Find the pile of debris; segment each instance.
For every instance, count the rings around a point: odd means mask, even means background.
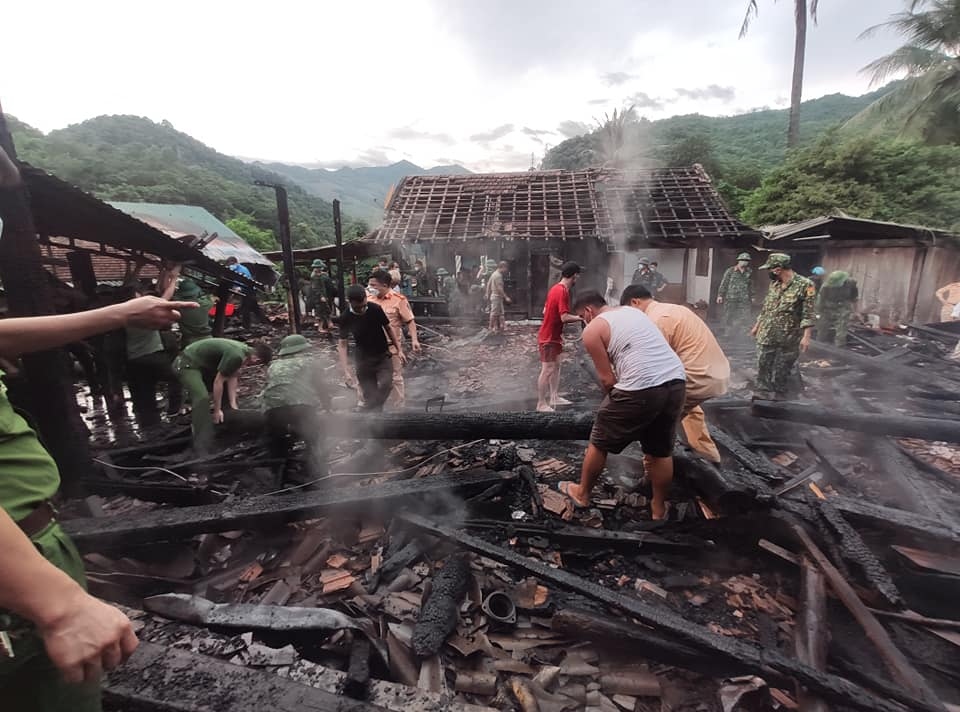
[[[87,559],[92,590],[129,608],[145,645],[106,685],[116,709],[176,703],[179,709],[222,709],[465,710],[755,710],[780,709],[943,710],[960,702],[960,623],[953,620],[960,587],[960,484],[951,444],[896,438],[905,423],[867,417],[890,401],[890,381],[876,378],[892,361],[825,347],[806,366],[808,393],[820,406],[766,412],[735,395],[709,405],[711,429],[725,457],[719,468],[678,447],[670,520],[652,523],[637,449],[611,458],[590,508],[579,509],[554,489],[559,480],[575,478],[593,407],[553,414],[471,412],[466,398],[453,413],[408,412],[364,418],[365,441],[348,440],[359,422],[342,413],[329,421],[330,433],[339,436],[332,474],[303,486],[276,484],[262,444],[242,436],[215,457],[177,463],[184,430],[171,427],[168,438],[105,454],[113,469],[111,497],[93,501],[97,515],[66,523]],[[497,350],[520,375],[532,349],[512,333]],[[921,369],[897,363],[909,373],[897,385],[945,397],[944,383],[920,385]],[[486,346],[478,340],[435,358],[449,365]],[[854,433],[835,427],[854,408],[863,420]],[[587,374],[571,367],[565,375],[588,389]],[[485,356],[477,383],[497,375]],[[816,419],[823,424],[801,425],[771,416]],[[921,417],[901,406],[900,419]]]

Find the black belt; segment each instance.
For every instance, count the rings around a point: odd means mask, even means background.
[[[45,500],[26,516],[16,522],[28,538],[32,538],[48,527],[50,523],[56,521],[58,512],[54,505],[49,500]]]

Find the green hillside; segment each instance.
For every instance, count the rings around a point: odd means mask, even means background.
[[[309,192],[326,200],[340,199],[344,210],[350,214],[374,224],[380,223],[383,212],[383,203],[391,187],[396,185],[404,176],[427,174],[462,174],[471,172],[459,165],[442,166],[426,169],[408,161],[401,161],[391,165],[379,167],[345,167],[335,170],[330,170],[277,163],[257,164],[285,176],[299,184]]]
[[[188,204],[202,206],[224,221],[249,215],[248,224],[277,232],[275,196],[272,190],[252,185],[257,179],[288,186],[293,240],[296,247],[310,247],[334,242],[332,207],[329,202],[309,193],[285,177],[264,168],[221,154],[186,134],[178,131],[168,122],[155,123],[149,119],[132,116],[103,116],[45,134],[8,116],[20,158],[106,200]],[[344,232],[349,237],[364,232],[367,227],[344,216]]]

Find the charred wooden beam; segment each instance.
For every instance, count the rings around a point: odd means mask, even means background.
[[[755,474],[769,480],[781,481],[785,478],[775,463],[760,455],[751,451],[740,442],[724,430],[711,426],[710,431],[712,436],[716,443],[726,450],[742,465]]]
[[[409,481],[387,482],[372,488],[364,486],[308,492],[298,491],[276,496],[264,496],[220,504],[163,510],[104,518],[83,518],[64,522],[64,528],[82,551],[91,551],[189,538],[196,534],[278,526],[290,522],[318,517],[330,511],[371,513],[377,511],[389,514],[398,506],[444,507],[443,500],[437,501],[436,496],[449,497],[450,492],[465,495],[484,489],[492,484],[515,478],[513,473],[499,473],[487,470],[476,470]]]
[[[907,437],[927,440],[960,443],[960,421],[900,415],[885,415],[840,411],[798,403],[758,401],[754,403],[751,411],[753,415],[760,417],[856,431],[885,436]]]
[[[952,545],[960,544],[960,532],[945,526],[937,520],[918,514],[907,512],[903,510],[876,504],[861,499],[839,496],[841,497],[830,497],[831,504],[846,516],[854,520],[868,525],[897,537],[908,536],[924,540]]]
[[[933,712],[942,712],[942,707],[901,691],[893,696],[897,703],[876,696],[865,689],[846,680],[814,669],[776,651],[712,633],[703,627],[692,623],[669,609],[618,593],[561,569],[555,569],[543,563],[464,533],[461,529],[437,523],[415,514],[399,514],[401,518],[414,527],[458,543],[462,547],[504,564],[516,567],[552,584],[622,611],[642,622],[670,635],[679,643],[695,648],[703,654],[730,662],[738,662],[754,674],[765,675],[771,669],[782,675],[792,677],[807,688],[829,700],[835,700],[852,708],[874,712],[902,712],[901,703],[912,709]]]
[[[913,667],[903,654],[895,645],[886,631],[876,618],[862,602],[855,591],[813,541],[802,525],[796,524],[792,529],[804,548],[829,582],[831,588],[864,630],[867,636],[875,646],[892,677],[907,690],[933,709],[945,710],[942,703],[927,682]]]
[[[893,376],[896,380],[891,382],[898,384],[913,384],[926,387],[933,386],[946,390],[956,390],[957,385],[955,381],[932,374],[926,370],[875,359],[849,350],[814,341],[810,346],[808,354],[818,357],[845,362],[856,366],[869,373]]]
[[[365,700],[369,694],[370,674],[370,658],[371,648],[369,639],[361,637],[355,637],[352,644],[347,675],[343,688],[344,694],[355,700]]]
[[[543,537],[566,547],[584,547],[595,551],[599,548],[615,548],[630,551],[645,551],[701,552],[710,547],[709,543],[702,539],[687,535],[675,534],[670,539],[651,532],[629,532],[573,526],[548,526],[490,519],[491,520],[466,520],[463,527],[474,530],[478,529],[493,531],[510,536],[531,537]]]
[[[677,642],[674,638],[654,629],[649,629],[624,621],[600,617],[584,611],[573,609],[564,609],[556,612],[551,620],[551,628],[576,640],[586,639],[601,642],[628,644],[630,648],[642,651],[643,657],[715,677],[735,676],[749,672],[749,666],[724,658],[705,656],[698,648]]]
[[[386,708],[352,700],[321,689],[297,683],[270,673],[222,662],[211,657],[141,641],[134,655],[122,666],[108,675],[104,684],[104,699],[124,710],[147,709],[158,712],[201,712],[205,710],[229,710],[233,712],[301,712],[305,710],[323,710],[331,712],[387,712]]]
[[[459,610],[471,579],[470,568],[464,556],[459,555],[449,558],[443,568],[432,578],[430,595],[422,605],[412,636],[412,649],[419,658],[428,658],[437,654],[449,635],[456,629],[459,618]]]
[[[814,668],[822,671],[826,670],[827,656],[829,644],[829,629],[826,600],[826,584],[823,574],[805,557],[801,562],[801,609],[795,632],[795,647],[798,660]],[[822,699],[801,687],[798,697],[799,709],[803,712],[829,712],[827,705]]]

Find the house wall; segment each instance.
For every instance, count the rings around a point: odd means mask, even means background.
[[[878,314],[882,326],[890,326],[910,320],[911,294],[914,288],[913,272],[915,259],[919,259],[918,247],[841,247],[825,245],[822,250],[822,265],[828,274],[832,271],[841,270],[848,272],[858,283],[860,295],[857,311],[864,314]]]
[[[951,283],[960,282],[960,250],[943,247],[931,247],[927,249],[918,286],[914,321],[921,323],[937,322],[946,320],[941,302],[934,296],[937,290]]]

